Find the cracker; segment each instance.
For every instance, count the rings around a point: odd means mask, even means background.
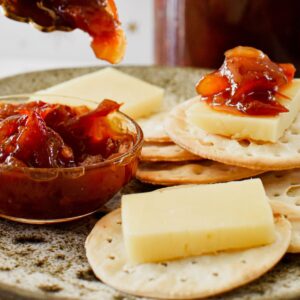
[[[299,168],[294,170],[271,172],[261,175],[261,178],[263,182],[265,189],[267,195],[270,201],[274,215],[275,214],[285,215],[290,221],[292,225],[292,233],[291,242],[289,247],[288,252],[295,253],[300,253],[300,172]]]
[[[95,226],[86,241],[85,246],[88,260],[94,272],[98,278],[107,284],[123,292],[139,296],[166,299],[189,299],[202,298],[226,292],[256,279],[272,268],[284,255],[290,243],[291,231],[291,224],[283,218],[277,218],[276,223],[276,240],[273,244],[241,251],[227,252],[222,252],[218,254],[206,255],[171,261],[163,263],[153,263],[134,265],[127,262],[123,243],[120,208],[102,218]]]
[[[171,142],[171,140],[167,134],[164,128],[164,121],[166,117],[167,113],[163,112],[161,112],[146,118],[139,119],[138,122],[142,129],[144,134],[144,140],[147,142],[151,142],[162,143]]]
[[[170,163],[164,162],[149,163],[145,162],[140,163],[136,174],[136,178],[143,182],[158,185],[166,185],[166,186],[182,184],[196,184],[213,183],[224,182],[246,178],[252,177],[261,173],[261,171],[247,169],[223,164],[217,162],[206,160],[196,162],[180,162],[176,163],[174,162]]]
[[[205,158],[221,162],[227,164],[253,169],[274,170],[282,170],[300,167],[300,113],[290,128],[287,129],[284,134],[277,143],[257,143],[253,141],[246,142],[228,138],[217,135],[210,134],[196,126],[189,124],[186,117],[186,110],[192,105],[200,99],[197,97],[187,101],[175,107],[171,112],[166,119],[165,127],[168,134],[174,142],[188,151]]]
[[[291,222],[292,228],[292,232],[290,245],[288,249],[288,252],[291,253],[300,253],[300,220],[298,221],[293,221]]]
[[[268,198],[273,202],[272,206],[274,211],[287,216],[291,220],[300,220],[300,169],[294,169],[296,170],[282,171],[272,172],[266,173],[260,176],[264,185]]]
[[[155,162],[160,161],[182,161],[201,160],[202,158],[191,153],[173,143],[145,143],[143,146],[140,157],[141,162],[142,161],[151,161]]]

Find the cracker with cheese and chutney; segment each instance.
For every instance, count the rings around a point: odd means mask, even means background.
[[[175,107],[168,116],[165,127],[168,134],[176,144],[197,155],[227,164],[253,169],[264,170],[277,170],[292,169],[300,166],[300,117],[298,113],[300,106],[300,79],[294,79],[295,68],[290,64],[277,64],[273,62],[261,51],[248,47],[238,47],[225,52],[225,60],[220,69],[203,77],[197,85],[198,96]]]

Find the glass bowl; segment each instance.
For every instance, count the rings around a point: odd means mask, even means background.
[[[0,217],[24,223],[41,224],[65,222],[84,217],[95,212],[109,200],[125,185],[130,181],[135,174],[143,141],[143,134],[141,129],[137,123],[126,115],[120,112],[115,112],[113,117],[122,127],[122,131],[132,133],[136,136],[133,147],[126,152],[106,161],[86,166],[73,167],[69,168],[42,168],[20,167],[11,167],[0,164]],[[93,102],[74,98],[50,95],[9,95],[11,96],[0,96],[0,102],[20,103],[30,100],[40,100],[55,103],[55,99],[60,99],[57,102],[73,106],[85,104],[90,107],[95,107],[97,104]],[[73,101],[77,101],[75,105]]]

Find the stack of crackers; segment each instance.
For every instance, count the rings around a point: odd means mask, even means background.
[[[182,147],[175,137],[175,139],[172,138],[173,135],[169,135],[165,129],[165,121],[169,118],[167,113],[160,113],[151,117],[144,119],[139,122],[143,130],[145,143],[140,158],[140,162],[136,176],[140,181],[151,184],[168,186],[182,184],[201,184],[225,182],[247,178],[263,173],[264,171],[225,164],[216,160],[208,160],[194,152],[188,147]],[[193,136],[191,139],[194,140]]]
[[[289,248],[289,252],[300,253],[300,168],[300,120],[300,114],[298,117],[277,143],[260,143],[252,141],[240,141],[208,133],[189,123],[186,114],[187,109],[199,98],[194,98],[175,106],[171,112],[161,112],[139,122],[144,131],[145,143],[140,158],[140,162],[136,176],[140,181],[156,185],[169,186],[183,184],[203,184],[233,181],[257,176],[261,178],[264,184],[267,195],[271,202],[274,213],[287,216],[292,225],[292,241]]]

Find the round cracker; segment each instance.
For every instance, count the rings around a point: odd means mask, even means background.
[[[246,142],[228,138],[218,135],[210,134],[198,127],[188,123],[186,116],[186,112],[189,107],[200,100],[199,96],[187,101],[175,107],[171,112],[166,119],[165,128],[168,134],[174,142],[188,151],[205,158],[221,162],[227,164],[253,169],[268,170],[279,170],[292,169],[300,166],[300,113],[290,128],[287,129],[284,134],[277,143],[257,143],[253,141]]]
[[[140,158],[141,161],[150,161],[154,162],[161,161],[182,161],[201,160],[202,158],[191,153],[173,143],[145,143],[142,148],[142,150],[139,158]]]
[[[167,143],[172,142],[170,138],[167,134],[164,128],[164,121],[166,117],[167,113],[165,112],[160,112],[149,117],[140,119],[139,118],[138,123],[141,127],[143,131],[144,135],[144,139],[146,142]]]
[[[272,172],[266,173],[260,176],[264,185],[268,197],[272,203],[273,211],[280,214],[285,215],[291,220],[300,220],[300,169],[294,169],[296,170],[282,171]]]
[[[158,185],[166,185],[166,186],[182,184],[197,184],[212,183],[225,182],[252,177],[262,173],[261,171],[247,169],[234,166],[231,166],[216,162],[207,160],[196,162],[181,162],[177,163],[173,162],[157,162],[153,163],[145,162],[141,162],[138,167],[136,175],[136,178],[143,182]]]
[[[102,218],[95,226],[86,241],[85,246],[88,260],[94,272],[99,279],[120,291],[138,296],[165,299],[189,299],[202,298],[226,292],[256,279],[272,268],[284,255],[290,243],[291,231],[291,225],[287,220],[280,218],[276,220],[276,239],[274,243],[266,246],[253,248],[241,251],[223,252],[216,254],[193,257],[161,263],[153,263],[134,265],[127,262],[123,241],[120,208]]]

